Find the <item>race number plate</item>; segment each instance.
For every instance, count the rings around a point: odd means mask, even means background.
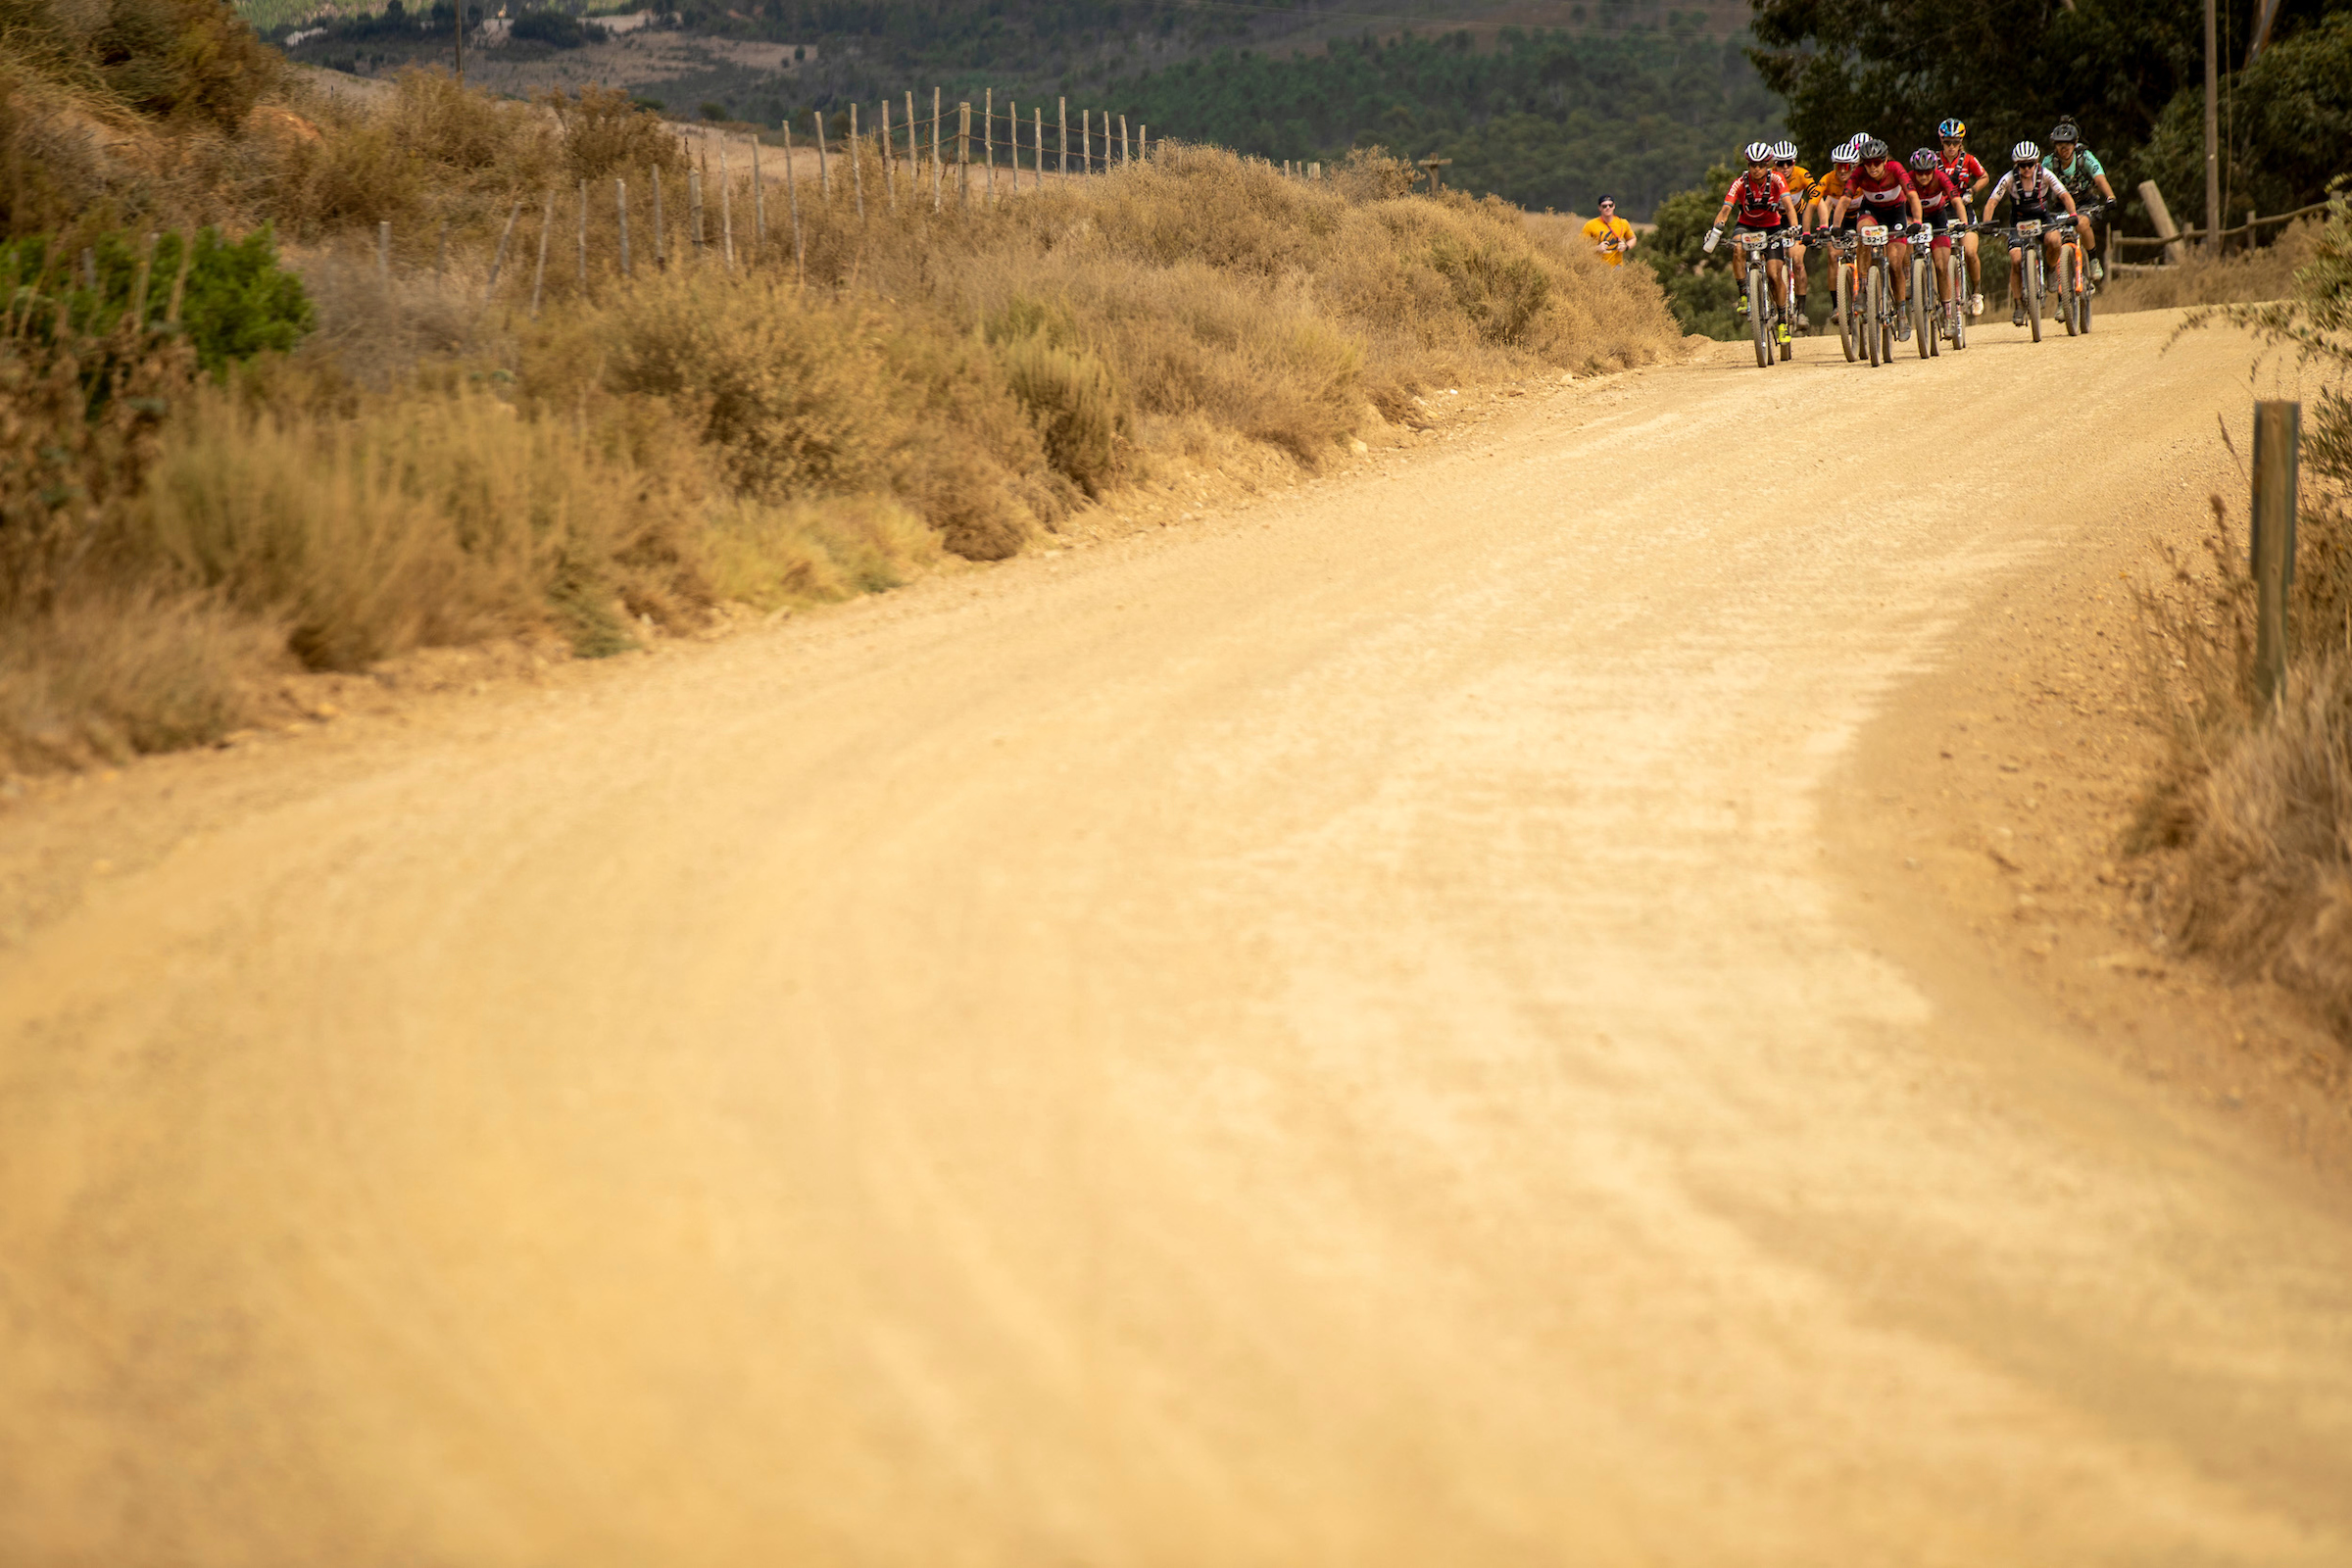
[[[2042,227],[2040,220],[2030,220],[2021,222],[2016,225],[2016,232],[2022,236],[2031,237],[2039,233]]]

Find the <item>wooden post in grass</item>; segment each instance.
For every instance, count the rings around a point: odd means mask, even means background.
[[[535,319],[540,310],[553,218],[553,193],[551,188],[546,195],[530,307],[530,317]]]
[[[2142,180],[2138,187],[2138,192],[2149,213],[2159,238],[2165,241],[2165,255],[2168,263],[2175,266],[2184,265],[2186,260],[2186,246],[2175,224],[2160,189],[2151,181]]]
[[[1034,188],[1042,190],[1044,184],[1044,150],[1042,117],[1042,105],[1033,110]]]
[[[993,87],[984,90],[983,122],[984,155],[986,163],[985,185],[985,196],[987,201],[993,205],[995,194],[993,152]]]
[[[513,230],[518,219],[523,202],[518,198],[513,205],[502,234],[485,286],[484,304],[489,304],[494,297],[496,284],[506,255]],[[178,290],[175,284],[175,297]]]
[[[801,216],[797,200],[797,178],[789,123],[782,124],[787,158],[787,174],[788,200],[793,232],[796,264],[796,288],[805,278],[805,246]]]
[[[760,160],[760,138],[756,131],[751,141],[752,173],[752,185],[754,204],[754,220],[753,252],[756,260],[764,246],[764,224],[763,182]]]
[[[2255,674],[2258,694],[2273,703],[2283,697],[2289,635],[2287,609],[2294,569],[2300,404],[2295,401],[2257,401],[2253,436],[2251,567],[2257,603]]]
[[[1057,98],[1057,111],[1059,133],[1059,174],[1066,178],[1068,172],[1069,139],[1067,133],[1066,96]]]
[[[1122,114],[1119,118],[1120,157],[1122,168],[1132,163],[1132,154],[1128,134],[1127,117]]]
[[[812,111],[811,116],[815,128],[820,165],[820,198],[828,203],[830,198],[829,158],[821,112]]]
[[[846,144],[851,163],[857,212],[861,226],[865,220],[862,180],[862,170],[858,123],[858,106],[854,102],[849,109],[850,122],[848,140]]]
[[[615,189],[617,231],[617,249],[619,271],[624,280],[631,276],[630,241],[628,220],[628,206],[625,179],[615,178]]]
[[[651,170],[653,238],[653,258],[658,270],[665,266],[665,227],[663,219],[662,191],[659,166]]]
[[[719,150],[722,245],[725,264],[730,272],[734,270],[735,262],[731,222],[731,184],[726,162],[725,141],[722,136]]]
[[[898,210],[895,175],[895,153],[890,126],[890,104],[886,94],[880,105],[880,122],[878,136],[881,151],[883,174],[889,211],[895,216]]]
[[[690,213],[689,241],[699,262],[704,239],[702,171],[689,168],[689,205]]]
[[[935,86],[931,122],[933,134],[931,140],[934,212],[941,212],[944,204],[944,170],[942,141],[944,123],[942,88]]]
[[[967,212],[970,206],[969,154],[971,107],[968,101],[960,101],[958,107],[958,135],[959,206]]]
[[[1138,154],[1141,161],[1150,162],[1149,148],[1148,123],[1140,123],[1138,133]]]
[[[1081,122],[1081,173],[1090,174],[1094,172],[1091,148],[1092,136],[1091,111],[1082,109]]]
[[[905,116],[907,137],[909,176],[909,207],[919,207],[920,181],[920,164],[914,102],[911,91],[905,92]]]

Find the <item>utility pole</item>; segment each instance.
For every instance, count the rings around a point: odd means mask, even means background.
[[[2218,58],[2216,0],[2204,0],[2205,88],[2204,140],[2206,179],[2207,248],[2209,255],[2219,258],[2222,203],[2219,160],[2218,106]]]

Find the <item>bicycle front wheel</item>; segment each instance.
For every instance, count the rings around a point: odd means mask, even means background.
[[[1864,293],[1861,326],[1866,336],[1869,363],[1874,368],[1881,366],[1885,358],[1882,348],[1884,277],[1883,270],[1873,265],[1869,271]]]
[[[1969,310],[1966,270],[1961,251],[1956,247],[1947,256],[1946,267],[1951,282],[1951,336],[1955,350],[1965,350]]]
[[[1772,330],[1768,306],[1770,293],[1762,261],[1750,260],[1748,276],[1749,313],[1758,368],[1769,368],[1772,362]]]
[[[1926,259],[1917,255],[1916,250],[1910,270],[1911,282],[1909,312],[1919,359],[1925,360],[1934,356],[1934,322],[1928,311],[1928,302],[1934,298],[1934,287]]]
[[[2081,267],[2078,250],[2070,244],[2061,250],[2058,284],[2061,319],[2069,336],[2077,335],[2079,331],[2077,314],[2081,276]]]
[[[2042,259],[2037,239],[2027,253],[2024,262],[2024,286],[2029,323],[2033,342],[2038,343],[2042,335],[2042,315],[2044,299],[2042,272]]]
[[[1841,260],[1834,260],[1835,276],[1834,295],[1834,311],[1842,351],[1847,361],[1853,364],[1859,357],[1859,346],[1852,313],[1854,306],[1852,282],[1853,269]]]

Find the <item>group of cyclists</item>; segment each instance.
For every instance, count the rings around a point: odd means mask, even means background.
[[[1894,299],[1907,304],[1912,247],[1926,243],[1933,253],[1948,253],[1958,238],[1965,262],[1968,315],[1979,318],[1984,310],[1978,237],[2005,201],[2010,206],[2009,271],[2013,325],[2028,324],[2020,272],[2024,245],[2015,225],[2036,220],[2049,271],[2055,272],[2066,224],[2053,221],[2062,208],[2088,257],[2096,247],[2095,216],[2115,199],[2104,171],[2070,119],[2053,127],[2049,155],[2029,140],[2015,144],[2008,169],[1995,183],[1982,163],[1967,152],[1967,125],[1956,118],[1938,125],[1940,149],[1921,147],[1906,162],[1893,159],[1886,142],[1863,131],[1831,153],[1831,171],[1816,180],[1799,164],[1793,142],[1751,142],[1744,150],[1745,170],[1732,184],[1701,247],[1712,254],[1736,215],[1736,230],[1763,233],[1760,247],[1775,300],[1786,299],[1793,275],[1793,321],[1782,320],[1776,330],[1784,345],[1791,329],[1809,333],[1807,249],[1834,233],[1885,226]],[[1731,257],[1743,320],[1748,311],[1747,245],[1734,245]],[[1955,270],[1940,255],[1932,270],[1938,304],[1948,304]],[[1910,312],[1897,309],[1896,335],[1907,340],[1911,330]],[[2093,287],[2105,270],[2094,258],[2083,286]]]

